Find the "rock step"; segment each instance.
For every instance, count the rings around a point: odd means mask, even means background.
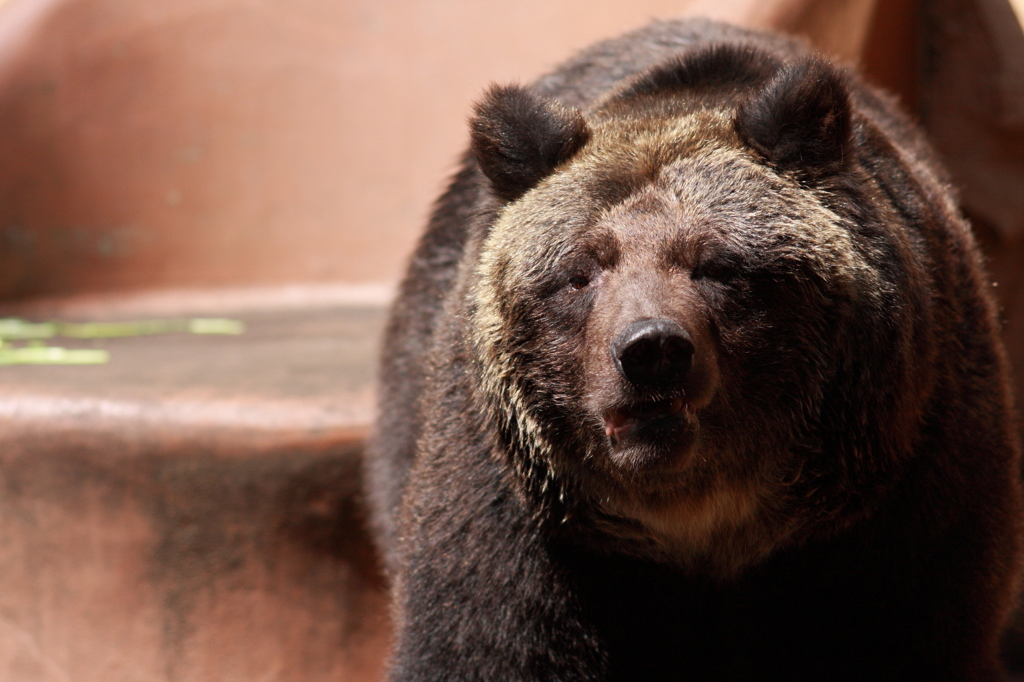
[[[372,410],[376,347],[384,319],[383,306],[338,306],[307,309],[219,311],[217,316],[243,320],[247,332],[237,336],[173,334],[96,340],[49,339],[51,346],[104,348],[111,354],[108,364],[75,366],[0,366],[0,607],[0,679],[23,682],[278,681],[380,680],[389,634],[384,583],[365,529],[359,489],[359,459]]]

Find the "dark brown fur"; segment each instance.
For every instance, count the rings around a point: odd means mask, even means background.
[[[393,680],[908,680],[998,680],[998,636],[1016,593],[1021,497],[1003,356],[976,247],[926,144],[889,100],[792,41],[705,22],[663,22],[590,49],[531,87],[493,88],[478,106],[472,125],[472,154],[438,206],[395,304],[384,355],[381,411],[367,472],[377,532],[394,582],[398,631]],[[656,376],[638,371],[633,333],[654,319],[671,337]]]

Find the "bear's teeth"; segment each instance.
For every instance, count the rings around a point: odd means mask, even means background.
[[[621,410],[612,410],[605,416],[605,422],[606,426],[605,433],[610,438],[615,438],[622,432],[630,428],[631,425],[637,421],[629,416]]]
[[[668,401],[637,405],[628,409],[611,409],[605,416],[605,435],[614,440],[620,440],[627,435],[636,427],[645,422],[662,417],[679,414],[686,410],[687,406],[682,397]]]

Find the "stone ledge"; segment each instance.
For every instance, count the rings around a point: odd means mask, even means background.
[[[244,321],[249,329],[242,336],[148,336],[92,341],[54,340],[55,345],[106,348],[112,357],[104,366],[0,366],[0,552],[0,679],[32,681],[160,682],[176,680],[380,680],[389,638],[385,588],[364,525],[359,483],[359,457],[373,407],[372,381],[384,307],[358,305],[215,312]]]

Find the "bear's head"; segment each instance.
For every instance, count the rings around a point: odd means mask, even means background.
[[[833,530],[870,511],[910,449],[928,387],[926,272],[916,259],[903,219],[862,161],[866,154],[897,156],[856,112],[846,74],[812,55],[786,63],[755,48],[715,46],[692,52],[641,75],[580,113],[515,86],[492,89],[478,106],[472,125],[472,151],[498,207],[480,246],[468,316],[481,396],[513,477],[527,501],[568,528],[587,527],[599,543],[690,566],[713,566],[716,575],[732,574],[786,543]]]

